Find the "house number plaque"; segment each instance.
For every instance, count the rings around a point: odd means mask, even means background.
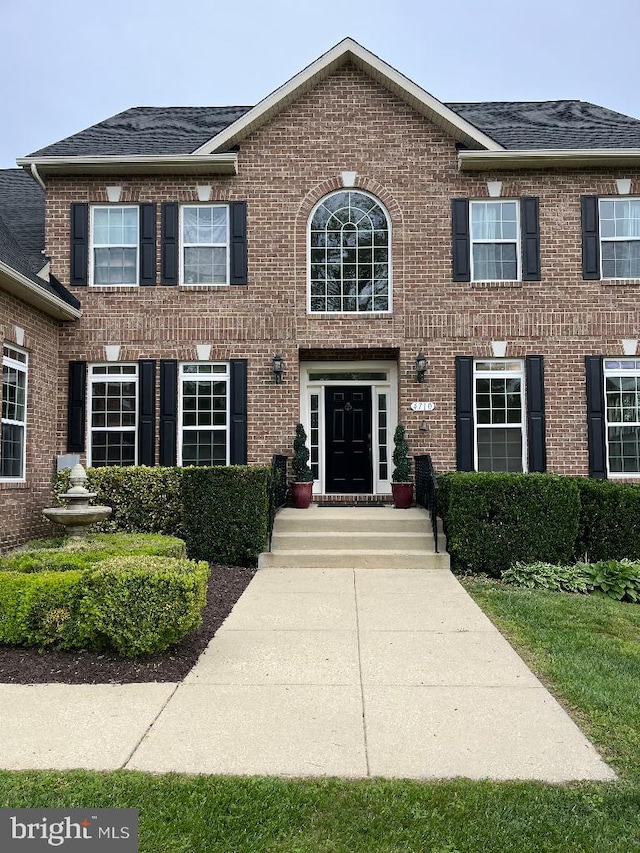
[[[418,411],[422,412],[435,410],[435,402],[412,402],[410,406],[412,411]]]

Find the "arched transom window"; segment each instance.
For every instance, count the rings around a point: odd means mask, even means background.
[[[310,220],[310,312],[366,312],[390,310],[390,233],[388,217],[381,205],[374,197],[359,191],[350,190],[336,192],[326,197],[316,208]]]

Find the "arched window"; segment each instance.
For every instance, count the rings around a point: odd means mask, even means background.
[[[361,191],[350,190],[335,192],[322,200],[315,209],[310,220],[310,312],[369,312],[390,310],[390,230],[388,216],[379,202],[373,197]]]

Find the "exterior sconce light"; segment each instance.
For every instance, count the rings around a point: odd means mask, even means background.
[[[272,369],[276,385],[277,384],[282,384],[283,379],[284,367],[284,362],[282,357],[279,353],[273,356],[272,363]]]
[[[415,362],[416,376],[416,380],[419,384],[424,382],[425,373],[428,365],[426,358],[422,352],[419,352],[416,357]]]

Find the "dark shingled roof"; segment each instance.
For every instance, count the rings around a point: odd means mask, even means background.
[[[594,104],[572,100],[559,101],[525,102],[451,103],[445,105],[508,150],[529,149],[553,149],[640,148],[640,121]],[[127,110],[93,126],[33,153],[29,157],[52,156],[163,155],[190,154],[247,112],[250,106],[228,107],[138,107]]]
[[[587,149],[610,148],[640,148],[640,120],[619,113],[591,103],[574,100],[525,102],[452,103],[446,105],[508,150],[537,149]]]
[[[20,169],[0,170],[0,260],[25,277],[49,294],[54,295],[76,308],[80,307],[79,301],[52,276],[49,283],[36,274],[45,266],[47,260],[42,253],[44,246],[44,194],[39,185],[26,173]]]
[[[134,107],[109,118],[93,126],[33,153],[28,157],[52,156],[164,155],[190,154],[252,108],[247,106],[225,107]]]

